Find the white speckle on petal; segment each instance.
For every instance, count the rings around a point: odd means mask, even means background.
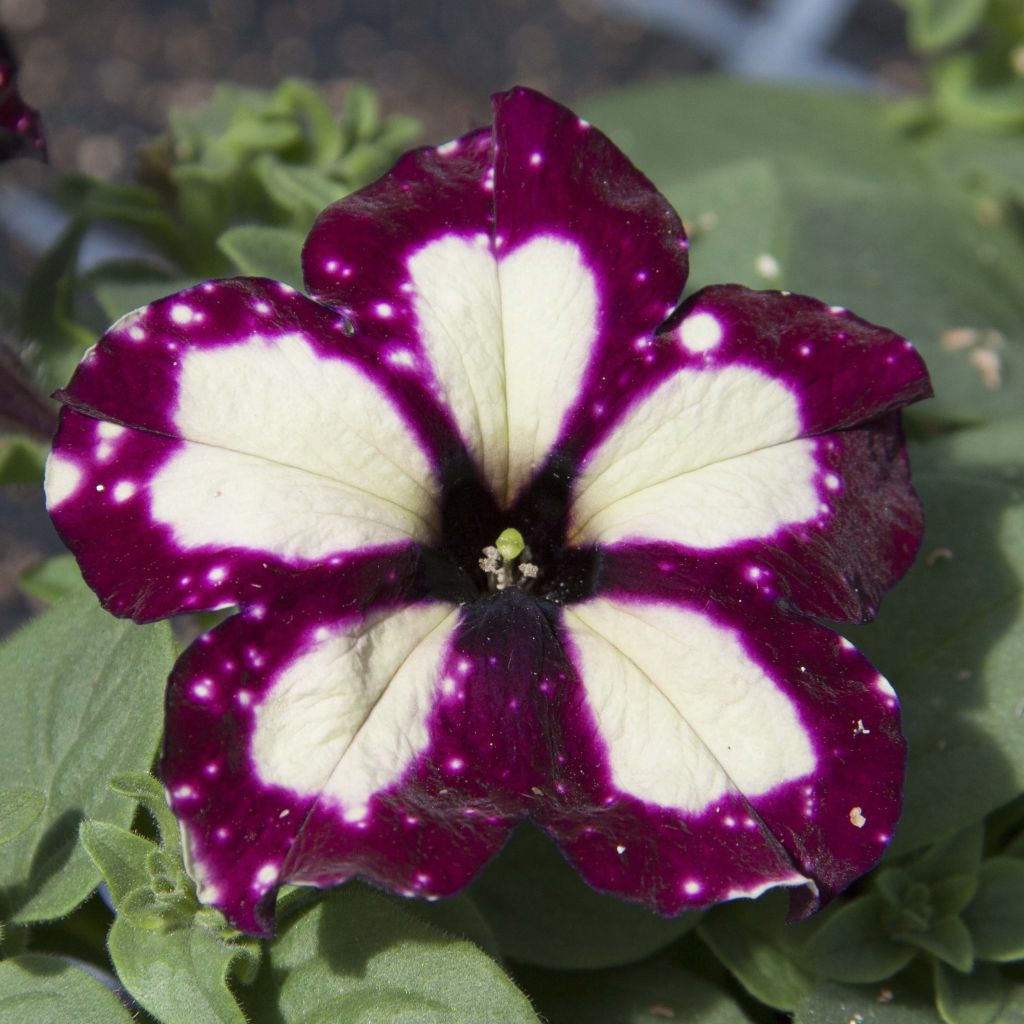
[[[685,317],[679,328],[679,337],[684,347],[691,352],[698,353],[709,351],[719,345],[723,335],[722,326],[718,319],[712,314],[707,312],[697,312]]]
[[[95,487],[96,492],[103,493],[106,489],[105,485],[101,484],[97,484]]]
[[[261,867],[257,873],[256,880],[260,885],[269,885],[276,881],[278,877],[278,866],[272,863],[268,863]]]
[[[224,567],[219,566],[213,568],[208,572],[207,577],[210,582],[218,582],[222,581],[226,578],[227,572]]]
[[[45,475],[45,490],[48,507],[54,508],[73,494],[81,481],[81,472],[76,464],[60,456],[51,454],[46,464]]]
[[[180,799],[189,798],[195,796],[195,790],[189,785],[185,784],[175,788],[172,794],[175,799]]]
[[[412,369],[416,367],[416,362],[415,357],[410,350],[402,348],[403,349],[395,349],[388,353],[387,359],[392,365],[404,367]]]
[[[107,440],[114,440],[126,433],[126,428],[118,424],[104,421],[97,424],[97,433],[100,438]]]
[[[253,306],[257,313],[263,314],[267,314],[271,312],[271,307],[266,302],[258,302]]]
[[[839,490],[841,481],[837,474],[829,473],[824,477],[825,486],[830,490],[835,491]]]
[[[188,306],[182,303],[177,303],[172,308],[170,314],[172,321],[180,325],[185,325],[189,324],[195,319],[195,315],[192,309]]]
[[[541,165],[543,161],[542,153],[538,152],[533,152],[530,157],[530,165],[536,167]]]
[[[134,341],[142,341],[145,337],[145,332],[140,326],[131,326],[128,330],[129,337]]]
[[[350,823],[359,822],[365,820],[368,814],[368,807],[365,805],[355,807],[351,808],[345,812],[343,816],[345,821]]]
[[[459,757],[450,757],[447,763],[448,768],[453,771],[460,771],[464,766],[464,760]]]
[[[696,895],[702,891],[702,887],[701,883],[695,880],[689,880],[683,885],[684,892],[689,895]]]
[[[376,303],[375,312],[380,318],[385,319],[392,317],[394,311],[392,306],[388,303],[384,302]]]
[[[115,485],[113,493],[114,500],[120,504],[130,499],[136,492],[137,488],[135,484],[129,481],[120,481]]]
[[[617,845],[615,849],[620,856],[624,854],[627,848],[623,845]]]

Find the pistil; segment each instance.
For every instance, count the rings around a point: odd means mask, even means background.
[[[492,593],[514,587],[529,589],[533,580],[537,578],[540,569],[531,561],[531,554],[521,533],[513,528],[505,528],[494,543],[484,548],[478,563],[487,578],[489,589]]]

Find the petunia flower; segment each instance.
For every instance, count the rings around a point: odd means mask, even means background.
[[[240,608],[184,652],[170,680],[162,774],[202,897],[247,931],[269,934],[276,890],[284,882],[329,886],[356,875],[406,895],[444,897],[467,885],[525,815],[546,830],[590,885],[669,913],[791,886],[796,914],[814,910],[878,860],[899,817],[904,756],[895,691],[865,659],[819,620],[865,620],[915,556],[922,514],[910,484],[898,408],[930,394],[925,366],[904,338],[809,298],[730,285],[706,288],[677,305],[687,275],[687,244],[678,215],[603,134],[544,96],[520,88],[495,97],[493,126],[406,156],[384,178],[324,211],[302,254],[310,297],[260,278],[214,281],[159,301],[120,320],[84,359],[69,386],[45,486],[54,522],[107,609],[142,622],[199,609]]]
[[[0,162],[22,156],[46,160],[46,148],[39,113],[25,103],[19,92],[17,82],[17,63],[6,39],[0,33]]]

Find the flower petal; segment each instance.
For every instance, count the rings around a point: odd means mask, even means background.
[[[580,400],[587,380],[600,377],[619,356],[623,337],[649,336],[674,307],[686,277],[685,238],[678,217],[659,193],[605,137],[562,107],[531,91],[518,89],[495,98],[494,137],[478,131],[437,148],[408,155],[380,182],[330,207],[316,223],[303,255],[310,293],[341,308],[384,347],[385,359],[402,355],[411,371],[425,374],[451,410],[466,444],[499,500],[508,504],[540,465],[561,430],[567,410]]]
[[[272,282],[242,280],[213,283],[164,299],[120,321],[84,360],[62,398],[66,406],[47,473],[48,504],[62,536],[79,558],[86,578],[113,611],[142,619],[255,599],[281,576],[323,565],[338,565],[353,550],[433,541],[439,533],[440,461],[459,448],[440,411],[425,397],[376,366],[347,334],[336,313]]]
[[[921,530],[920,506],[910,486],[898,416],[890,410],[929,393],[928,376],[916,352],[899,337],[809,299],[728,286],[699,292],[663,330],[657,359],[676,363],[651,392],[619,410],[618,420],[575,438],[585,451],[571,506],[569,536],[575,545],[649,541],[732,555],[737,565],[747,566],[752,558],[780,574],[784,594],[807,613],[842,618],[870,618],[882,594],[904,573],[917,549]]]
[[[26,104],[19,93],[17,82],[17,65],[4,40],[0,37],[0,161],[20,157],[27,157],[46,160],[46,144],[43,136],[40,116],[36,110]]]
[[[269,932],[275,887],[286,881],[329,886],[356,874],[409,895],[444,896],[463,887],[502,844],[513,822],[523,816],[550,775],[550,738],[535,711],[556,701],[560,647],[539,604],[518,591],[461,610],[440,601],[405,605],[389,579],[387,559],[364,559],[361,574],[377,578],[378,602],[368,610],[355,610],[366,583],[297,590],[264,612],[238,614],[193,645],[180,660],[171,681],[162,776],[183,826],[201,898],[222,908],[235,924],[247,930]]]
[[[903,755],[895,697],[876,671],[844,641],[819,627],[784,616],[764,605],[759,616],[706,610],[706,603],[620,592],[564,610],[565,630],[605,754],[603,765],[609,788],[604,816],[581,813],[548,824],[581,874],[596,887],[651,902],[664,913],[761,892],[774,885],[794,886],[795,909],[807,911],[828,900],[879,859],[898,817]]]

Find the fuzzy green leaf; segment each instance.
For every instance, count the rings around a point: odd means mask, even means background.
[[[909,13],[908,25],[911,44],[918,50],[932,52],[952,46],[979,26],[986,9],[989,0],[901,0]]]
[[[936,959],[933,965],[936,1007],[944,1024],[994,1024],[1006,1020],[1007,1024],[1019,1018],[1004,1018],[1003,1013],[1009,994],[1009,985],[996,968],[989,964],[978,965],[971,974],[962,974],[945,967]]]
[[[108,784],[111,791],[134,800],[145,808],[154,819],[160,830],[163,847],[176,861],[180,860],[181,851],[179,826],[177,820],[167,804],[165,792],[161,783],[147,772],[136,771],[116,774],[111,777]]]
[[[716,986],[663,958],[656,958],[639,964],[597,972],[556,971],[533,968],[521,970],[518,977],[549,1024],[665,1024],[668,1020],[684,1024],[749,1024],[749,1019],[734,999]]]
[[[228,230],[219,237],[217,244],[222,253],[234,263],[240,273],[280,281],[298,289],[302,289],[303,283],[300,259],[304,236],[301,232],[286,228],[250,225],[237,227]]]
[[[894,841],[893,852],[903,852],[931,843],[975,821],[1024,791],[1024,733],[1021,716],[1020,666],[1024,657],[1024,421],[1016,419],[988,428],[958,432],[944,440],[911,446],[915,484],[925,503],[926,529],[921,556],[906,579],[888,596],[875,625],[843,630],[895,685],[902,701],[909,752],[904,814]],[[939,872],[958,870],[937,861]]]
[[[5,889],[3,913],[22,923],[66,915],[95,888],[101,874],[78,843],[78,828],[83,817],[128,827],[133,813],[132,803],[108,791],[105,783],[112,772],[148,767],[154,755],[161,728],[165,682],[173,661],[173,643],[168,625],[139,626],[115,619],[102,610],[90,594],[66,598],[0,646],[0,687],[5,695],[5,728],[0,734],[0,785],[27,786],[46,793],[46,809],[29,830],[0,849],[0,884]]]
[[[538,1024],[529,1002],[492,960],[471,943],[451,938],[408,913],[400,902],[351,882],[289,920],[269,948],[265,963],[253,987],[240,993],[254,1014],[286,1024],[344,1021],[386,1022],[399,1020],[426,1024]]]
[[[642,907],[596,892],[584,883],[547,838],[531,824],[521,825],[498,857],[471,887],[470,895],[491,926],[506,958],[541,966],[568,969],[593,969],[637,961],[677,939],[695,926],[701,915],[687,914],[668,920]]]
[[[853,900],[838,910],[815,933],[804,949],[800,961],[801,966],[822,978],[849,983],[872,983],[887,979],[906,966],[915,955],[914,948],[893,940],[887,934],[883,920],[885,905],[879,896],[872,894]]]
[[[955,833],[936,843],[930,850],[911,865],[909,874],[917,881],[933,884],[953,875],[975,875],[980,868],[983,850],[984,829],[980,822],[976,822],[966,828]]]
[[[68,595],[77,592],[84,592],[86,586],[82,578],[76,561],[72,555],[64,554],[50,557],[27,570],[22,575],[19,581],[19,586],[23,592],[51,604]]]
[[[194,925],[169,932],[137,927],[119,917],[112,926],[108,941],[110,955],[122,983],[136,1001],[163,1024],[245,1024],[246,1020],[228,984],[235,961],[253,957],[252,946],[224,942],[213,930]]]
[[[792,1011],[811,989],[814,980],[793,954],[789,941],[793,936],[784,922],[785,896],[781,893],[770,893],[755,901],[738,900],[716,907],[704,917],[698,928],[698,934],[749,993],[762,1002],[779,1010]]]
[[[100,982],[72,965],[55,957],[30,954],[12,958],[0,963],[0,1020],[8,1024],[131,1024],[132,1018],[113,993]]]
[[[315,168],[286,163],[266,153],[253,163],[253,170],[272,201],[293,217],[297,226],[305,230],[311,225],[317,214],[327,206],[343,197],[348,191],[345,187]]]
[[[38,789],[23,787],[7,787],[0,790],[0,845],[7,844],[20,836],[32,826],[42,813],[46,802],[46,794]]]
[[[979,959],[1003,962],[1024,959],[1024,861],[1007,857],[989,859],[981,869],[977,894],[964,913],[963,917],[973,939],[976,954]]]
[[[878,988],[861,988],[828,982],[816,986],[801,1003],[796,1012],[794,1024],[936,1024],[935,1008],[914,995],[908,995],[897,989],[884,999],[880,998]]]
[[[148,884],[149,879],[145,869],[146,856],[156,848],[152,842],[119,826],[100,821],[84,821],[80,827],[80,839],[83,846],[100,871],[109,888],[112,900],[117,908],[132,890]]]
[[[0,484],[23,483],[38,483],[42,482],[45,460],[49,450],[48,446],[28,438],[16,435],[0,437]]]
[[[931,954],[960,972],[970,972],[974,963],[974,949],[970,933],[963,921],[956,917],[946,917],[933,920],[927,929],[919,932],[909,931],[899,934],[900,939],[910,945],[915,946]]]

